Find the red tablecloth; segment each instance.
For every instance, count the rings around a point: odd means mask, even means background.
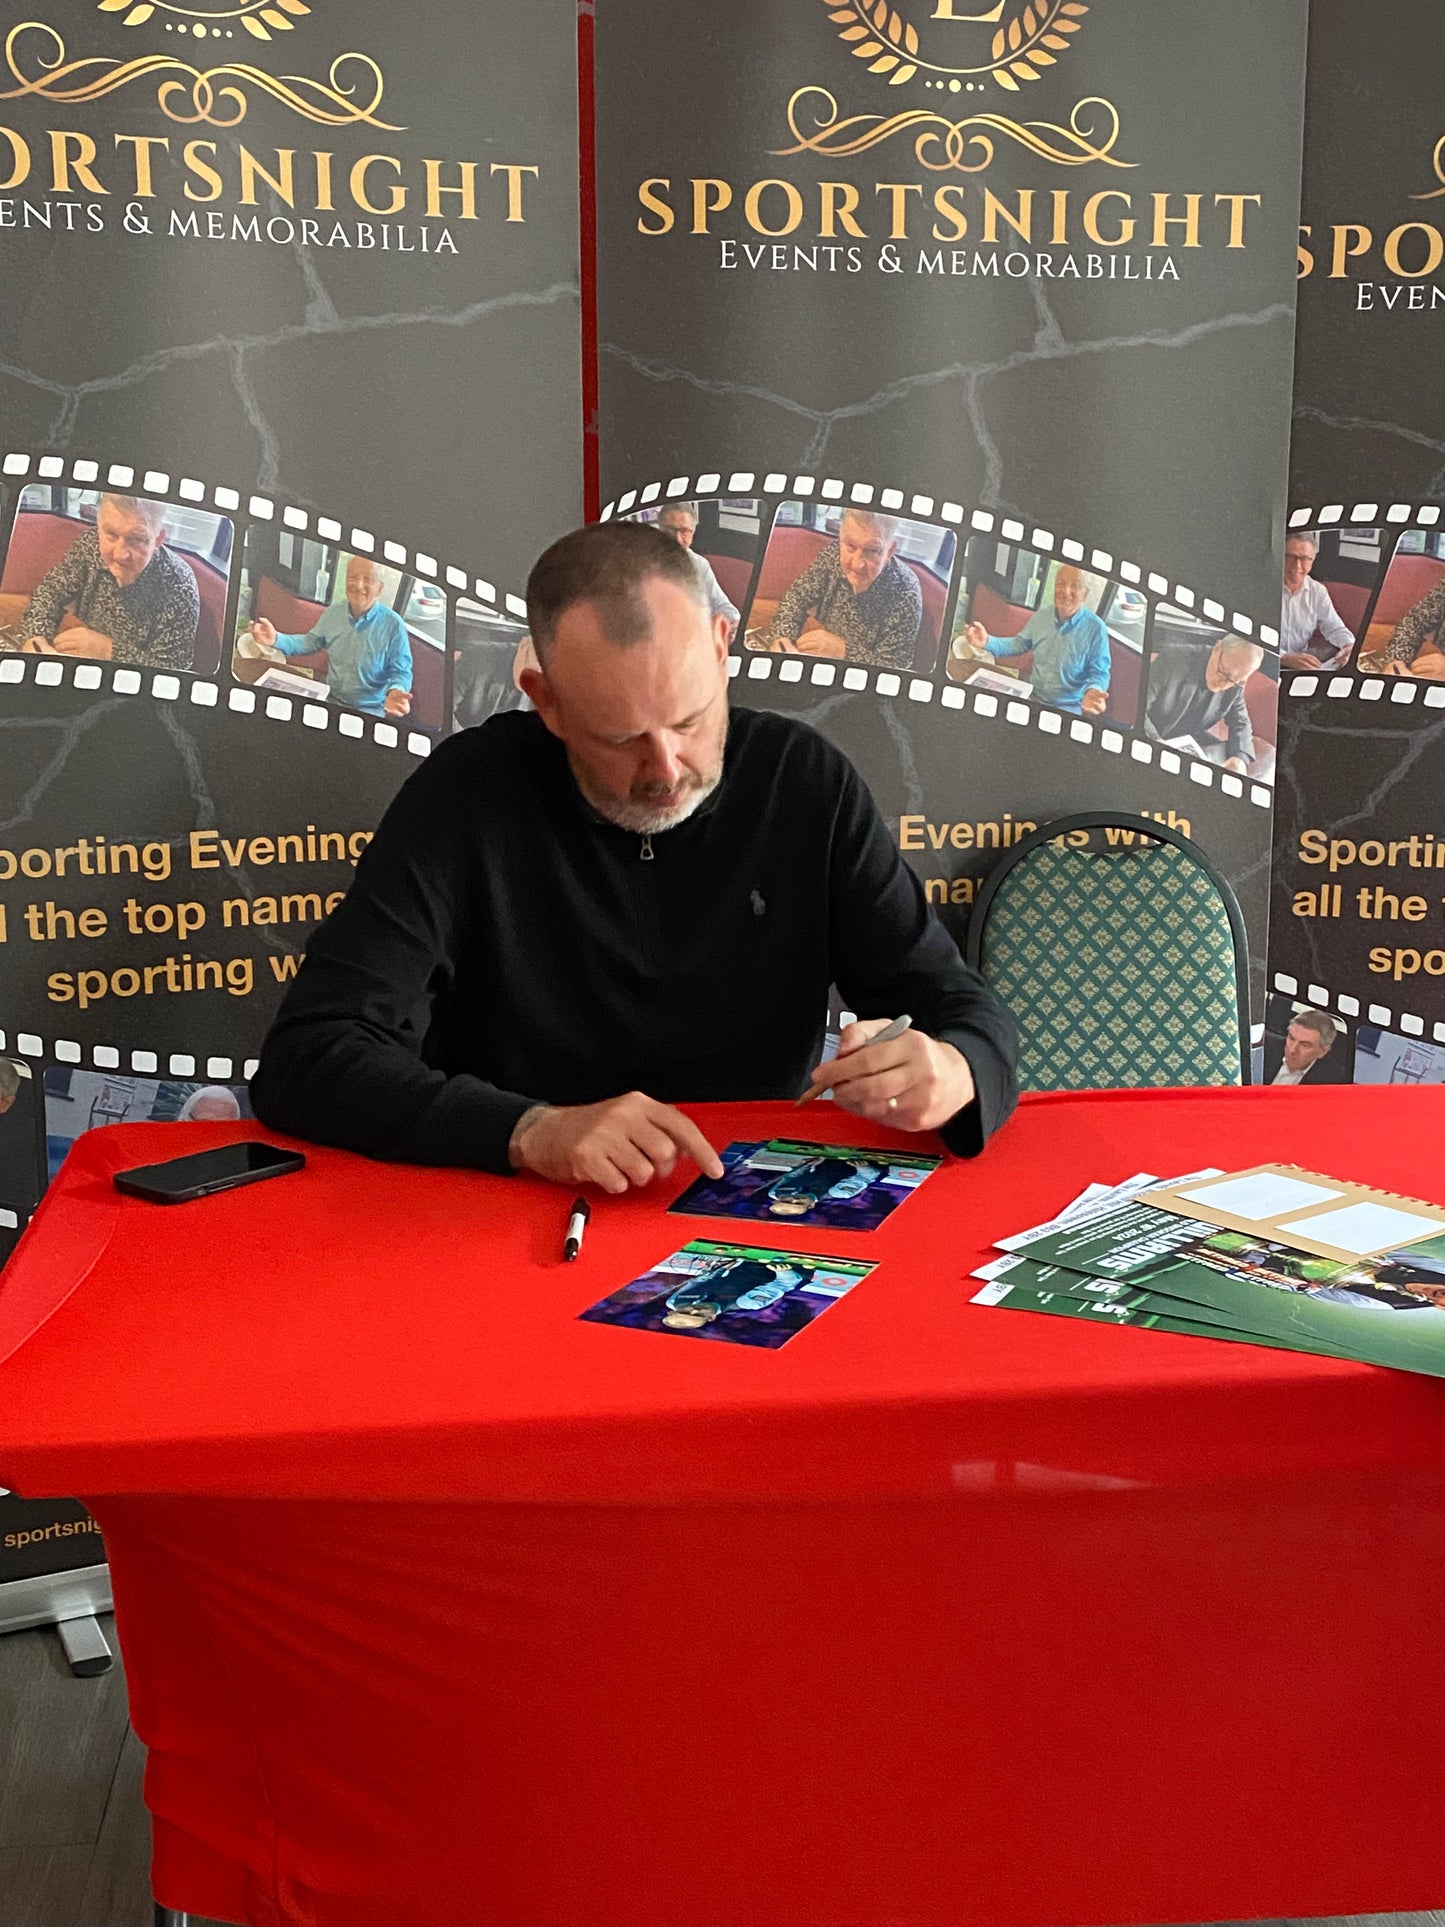
[[[973,1308],[967,1275],[996,1235],[1038,1220],[1089,1181],[1278,1157],[1439,1200],[1445,1091],[1262,1091],[1037,1097],[976,1164],[950,1163],[871,1236],[766,1227],[767,1242],[875,1257],[879,1269],[777,1354],[577,1322],[576,1313],[692,1236],[731,1235],[721,1223],[665,1216],[665,1195],[598,1204],[579,1263],[559,1263],[566,1198],[541,1184],[378,1165],[317,1150],[303,1175],[171,1211],[119,1198],[112,1170],[238,1135],[238,1127],[122,1126],[81,1139],[0,1286],[0,1480],[28,1494],[81,1493],[105,1529],[156,1834],[156,1892],[172,1906],[273,1927],[914,1927],[1177,1920],[1429,1908],[1445,1893],[1437,1785],[1445,1648],[1435,1628],[1445,1555],[1445,1384],[1337,1361]],[[695,1112],[716,1142],[797,1129],[791,1109],[738,1105]],[[844,1142],[878,1139],[821,1106],[807,1128]]]

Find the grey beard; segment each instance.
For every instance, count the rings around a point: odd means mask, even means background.
[[[721,776],[720,769],[709,781],[690,792],[681,804],[670,812],[661,813],[644,801],[621,800],[598,793],[589,783],[584,773],[573,764],[572,773],[585,800],[596,813],[615,826],[638,835],[658,834],[679,826],[693,814],[717,787]]]

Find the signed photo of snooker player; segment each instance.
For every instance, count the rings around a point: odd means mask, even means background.
[[[720,1154],[725,1174],[719,1179],[698,1178],[669,1208],[675,1213],[779,1223],[799,1223],[839,1230],[874,1230],[942,1162],[937,1156],[781,1139],[731,1142]]]
[[[871,1263],[697,1239],[580,1314],[581,1320],[775,1350],[780,1348],[876,1267]]]

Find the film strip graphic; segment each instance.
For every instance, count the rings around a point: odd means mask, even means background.
[[[1278,631],[1238,612],[1227,613],[1223,604],[1131,561],[1011,517],[931,495],[804,474],[713,471],[630,488],[601,509],[602,522],[660,510],[673,503],[717,497],[779,499],[868,509],[876,513],[934,523],[955,531],[960,545],[972,535],[990,535],[1108,577],[1228,631],[1241,642],[1257,642],[1268,654],[1278,650]],[[1221,768],[1215,763],[1146,738],[1140,717],[1138,732],[987,690],[973,690],[944,676],[744,651],[730,657],[730,675],[753,682],[808,683],[811,687],[899,698],[1050,735],[1139,763],[1264,810],[1273,809],[1273,791],[1266,784]],[[946,638],[940,637],[940,656],[946,652]]]
[[[423,759],[452,726],[448,707],[435,734],[315,701],[230,682],[226,674],[226,640],[236,614],[240,570],[235,565],[250,529],[266,525],[361,555],[435,585],[453,604],[458,597],[472,598],[486,615],[520,624],[525,620],[525,602],[486,579],[367,530],[262,494],[125,463],[11,451],[0,460],[0,477],[12,496],[5,519],[12,530],[23,490],[32,483],[138,495],[177,507],[207,510],[232,520],[235,540],[228,565],[221,667],[217,673],[166,670],[50,655],[0,654],[0,693],[26,686],[181,704],[318,732]],[[85,1068],[117,1075],[226,1085],[250,1080],[258,1060],[95,1044],[87,1050],[71,1038],[46,1037],[28,1028],[0,1032],[0,1052],[42,1066]],[[21,1220],[16,1211],[0,1203],[0,1230],[16,1230]]]
[[[179,508],[203,509],[231,519],[235,532],[226,593],[226,617],[233,623],[240,571],[235,565],[249,532],[263,525],[370,559],[433,585],[453,605],[458,597],[472,598],[487,616],[524,623],[525,601],[486,579],[390,539],[264,495],[127,464],[13,451],[0,460],[0,477],[16,495],[31,483],[141,495]],[[225,675],[227,622],[222,624],[222,669],[213,675],[188,670],[173,672],[44,656],[0,656],[0,686],[26,683],[172,702],[182,701],[303,727],[424,757],[452,725],[444,703],[439,727],[432,732],[331,707],[330,703],[229,683]]]
[[[1438,502],[1421,504],[1361,502],[1347,508],[1339,502],[1315,508],[1303,506],[1292,509],[1287,518],[1286,535],[1310,530],[1317,535],[1332,534],[1344,539],[1366,530],[1389,533],[1391,550],[1408,530],[1420,530],[1428,537],[1440,530],[1445,511]],[[1382,540],[1373,588],[1369,594],[1349,663],[1334,671],[1283,671],[1282,684],[1291,696],[1310,697],[1323,688],[1327,696],[1338,698],[1349,695],[1362,680],[1362,700],[1379,701],[1387,681],[1394,701],[1405,704],[1413,700],[1413,694],[1395,694],[1397,688],[1415,688],[1410,679],[1381,678],[1353,666],[1365,639],[1365,632],[1392,560]]]
[[[1311,699],[1445,712],[1445,683],[1417,680],[1408,676],[1384,676],[1359,670],[1351,664],[1336,670],[1286,672],[1281,691],[1286,700]],[[1445,1045],[1445,1021],[1437,1021],[1369,999],[1334,991],[1284,970],[1270,973],[1269,989],[1314,1007],[1409,1038]],[[1401,532],[1411,528],[1432,531],[1440,528],[1445,511],[1438,503],[1420,504],[1361,502],[1347,508],[1341,503],[1291,509],[1286,530],[1341,531],[1377,529]],[[1382,549],[1376,590],[1389,566]]]

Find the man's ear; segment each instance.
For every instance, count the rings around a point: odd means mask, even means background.
[[[727,657],[729,648],[729,620],[724,615],[718,614],[712,618],[713,639],[719,664]]]
[[[544,671],[539,667],[522,667],[517,676],[518,685],[531,702],[550,732],[560,737],[562,733],[559,723],[559,707],[554,693]]]

